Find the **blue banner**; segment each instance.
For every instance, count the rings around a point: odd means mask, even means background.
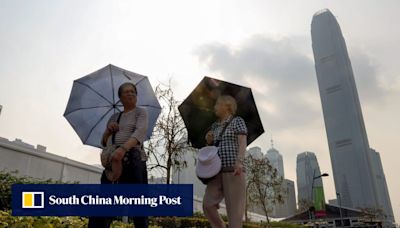
[[[12,215],[15,216],[193,216],[193,185],[189,184],[149,184],[147,185],[141,184],[42,184],[14,184],[12,187]]]

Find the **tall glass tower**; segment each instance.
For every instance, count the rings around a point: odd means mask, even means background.
[[[314,54],[315,66],[319,88],[327,136],[329,147],[334,179],[336,190],[341,196],[343,206],[355,208],[377,208],[382,207],[382,202],[379,202],[377,182],[373,167],[374,163],[374,158],[370,150],[359,99],[355,82],[351,64],[344,39],[339,25],[334,15],[328,10],[323,10],[314,14],[311,25],[312,45]]]
[[[276,169],[280,177],[281,176],[282,178],[286,177],[284,175],[284,171],[283,158],[282,156],[277,149],[275,149],[273,145],[273,141],[271,139],[271,147],[267,152],[265,156],[265,158],[269,160],[270,164]]]
[[[296,168],[297,182],[298,202],[300,207],[301,204],[308,203],[312,202],[312,188],[319,187],[323,188],[322,178],[315,179],[313,186],[313,181],[314,177],[321,175],[319,165],[316,157],[314,153],[306,151],[297,155]]]

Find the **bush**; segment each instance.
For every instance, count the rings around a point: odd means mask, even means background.
[[[83,217],[71,216],[60,217],[48,216],[39,216],[35,217],[29,216],[11,216],[11,188],[12,184],[60,184],[65,182],[54,181],[50,179],[46,180],[42,180],[30,177],[23,176],[21,177],[17,176],[17,172],[8,173],[4,171],[0,171],[0,228],[6,227],[19,228],[35,227],[64,228],[77,228],[86,227],[88,223],[88,219]],[[155,227],[172,228],[179,227],[183,228],[190,227],[207,228],[211,227],[210,224],[203,214],[199,212],[194,212],[193,217],[149,217],[149,221],[150,227]],[[261,223],[250,222],[242,224],[244,228],[271,227],[281,227],[294,228],[301,227],[296,225],[277,222],[272,222],[267,225],[266,223]],[[111,228],[133,228],[134,226],[132,222],[127,224],[121,222],[119,218],[112,222]],[[227,216],[222,216],[223,220],[227,221]]]
[[[40,227],[47,228],[45,227],[54,228],[77,228],[86,227],[88,221],[86,218],[76,217],[58,217],[40,216],[36,217],[28,216],[11,216],[11,211],[0,211],[0,227],[10,227],[14,228],[25,227],[23,228],[30,227]]]
[[[25,176],[17,176],[18,172],[16,171],[9,173],[4,171],[0,171],[0,210],[10,210],[11,208],[11,186],[14,184],[51,184],[74,183],[72,182],[65,182],[55,181],[50,179],[44,180],[39,179]],[[78,182],[73,182],[76,183]]]
[[[71,216],[60,217],[44,216],[39,216],[35,217],[29,216],[12,216],[11,211],[0,211],[0,228],[6,227],[17,228],[29,228],[33,227],[54,228],[76,228],[87,227],[88,219],[83,217]],[[197,217],[149,217],[149,227],[154,227],[173,228],[177,227],[182,228],[192,227],[201,228],[209,228],[211,227],[207,219],[203,218],[198,213]],[[297,225],[278,222],[272,222],[267,225],[266,223],[259,223],[252,222],[248,223],[244,223],[242,227],[247,228],[271,227],[292,228],[302,227]],[[134,228],[133,222],[126,224],[118,220],[114,220],[111,226],[113,228]]]

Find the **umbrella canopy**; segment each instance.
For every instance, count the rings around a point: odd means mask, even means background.
[[[218,120],[214,112],[214,106],[218,97],[221,95],[230,95],[236,99],[238,108],[236,115],[243,118],[247,126],[248,130],[247,143],[249,144],[255,140],[259,136],[264,133],[264,129],[262,125],[251,89],[246,87],[215,79],[208,77],[204,77],[203,79],[192,92],[183,102],[178,108],[185,123],[185,125],[188,131],[188,137],[193,147],[198,148],[205,146],[205,135],[212,123]]]
[[[107,123],[112,114],[123,111],[123,106],[118,97],[118,89],[120,85],[126,82],[130,82],[136,85],[138,94],[138,98],[137,105],[146,108],[148,112],[148,123],[147,140],[151,136],[154,126],[161,111],[161,107],[156,97],[149,81],[147,77],[122,69],[111,64],[99,70],[74,81],[69,100],[65,111],[64,116],[76,132],[84,144],[102,148],[101,141],[102,136],[106,128]]]

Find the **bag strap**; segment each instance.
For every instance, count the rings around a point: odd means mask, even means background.
[[[224,134],[227,128],[232,121],[235,117],[236,116],[232,116],[232,117],[225,125],[219,136],[214,145],[215,145],[217,148],[222,140],[222,137]]]
[[[112,143],[114,146],[115,142],[115,137],[116,133],[114,132],[112,135]],[[119,124],[122,113],[123,112],[120,112],[117,119],[117,123]]]

